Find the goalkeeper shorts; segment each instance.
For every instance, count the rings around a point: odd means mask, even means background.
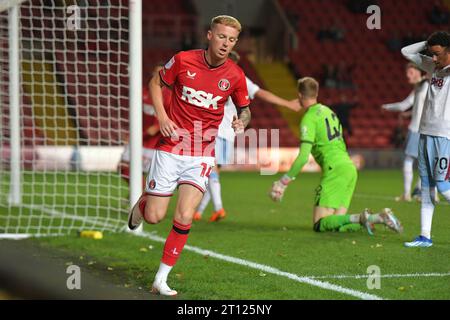
[[[328,166],[328,170],[324,171],[319,185],[316,189],[315,206],[326,208],[331,208],[335,209],[342,208],[349,208],[357,180],[357,171],[353,163],[348,162],[332,166]]]

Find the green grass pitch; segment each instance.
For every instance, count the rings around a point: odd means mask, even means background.
[[[365,231],[353,233],[315,233],[312,229],[312,214],[314,191],[321,175],[314,173],[303,173],[289,186],[282,203],[273,203],[267,196],[271,183],[279,176],[262,176],[257,173],[222,173],[221,177],[224,206],[228,214],[226,219],[217,223],[207,222],[212,209],[211,204],[206,210],[203,221],[194,222],[188,241],[188,246],[206,250],[228,257],[240,259],[241,264],[222,260],[210,255],[189,250],[184,251],[169,277],[169,285],[179,292],[178,299],[280,299],[284,300],[307,299],[357,299],[361,293],[384,299],[450,299],[450,206],[446,203],[437,204],[433,221],[433,248],[403,248],[403,242],[410,240],[420,232],[420,203],[397,203],[392,199],[402,191],[402,178],[400,170],[382,171],[363,170],[359,174],[359,178],[349,213],[358,213],[366,207],[376,211],[384,207],[391,207],[404,226],[404,234],[396,234],[386,228],[377,226],[375,236],[369,237]],[[101,274],[111,274],[119,286],[148,290],[159,264],[163,243],[148,238],[138,237],[122,232],[105,232],[103,240],[78,238],[74,232],[67,236],[27,239],[67,255],[67,260]],[[154,237],[165,238],[170,230],[176,197],[173,197],[166,220],[157,225],[145,225],[144,231]],[[378,266],[381,272],[380,288],[368,289],[368,266]],[[72,189],[85,201],[110,201],[103,194],[101,200],[85,188]],[[115,220],[126,222],[126,215],[122,209],[112,213],[99,212],[93,205],[91,215],[109,215]],[[124,194],[122,189],[105,189],[101,193],[108,192],[119,199],[118,193]],[[306,277],[307,281],[298,281],[286,275]],[[259,268],[272,267],[278,274]],[[72,199],[60,197],[61,204]],[[105,179],[110,182],[116,178],[110,176]],[[0,218],[6,209],[0,207]],[[316,286],[314,280],[324,285]],[[120,200],[113,205],[121,206]],[[349,290],[357,295],[348,294]]]

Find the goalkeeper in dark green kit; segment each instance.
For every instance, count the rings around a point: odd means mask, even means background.
[[[275,201],[281,201],[288,184],[294,180],[308,160],[310,152],[322,170],[320,185],[316,188],[315,205],[313,215],[314,230],[318,232],[333,231],[345,232],[360,230],[363,226],[372,236],[375,224],[383,224],[397,232],[402,232],[402,225],[389,208],[384,208],[381,213],[371,214],[367,208],[361,214],[347,214],[357,180],[357,171],[348,154],[342,133],[342,127],[339,120],[330,108],[317,102],[319,84],[315,79],[308,77],[298,80],[298,93],[301,106],[306,110],[300,124],[301,142],[299,154],[288,172],[279,179],[273,183],[270,197]]]

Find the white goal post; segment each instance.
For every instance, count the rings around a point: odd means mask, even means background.
[[[0,0],[0,238],[21,238],[28,235],[37,236],[65,235],[87,229],[113,232],[127,230],[127,215],[130,205],[139,199],[142,189],[142,0]],[[125,143],[130,143],[130,187],[121,178],[116,168]]]

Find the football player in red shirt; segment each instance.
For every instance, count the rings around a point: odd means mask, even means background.
[[[159,269],[153,282],[152,291],[164,295],[172,296],[178,293],[167,285],[167,277],[178,258],[186,242],[196,208],[200,202],[206,189],[209,175],[214,164],[214,144],[218,129],[224,114],[224,105],[230,96],[240,112],[231,125],[235,131],[243,131],[250,121],[249,99],[244,72],[227,57],[236,44],[241,30],[241,25],[237,19],[229,16],[218,16],[212,19],[210,29],[207,34],[208,46],[206,50],[191,50],[177,53],[150,82],[150,91],[163,138],[159,142],[147,177],[145,191],[129,213],[128,227],[133,230],[138,227],[143,220],[151,224],[159,223],[166,215],[169,202],[174,190],[178,187],[179,194],[173,221],[173,226],[166,240]],[[162,90],[164,86],[172,88],[172,96],[167,112],[164,108]]]

